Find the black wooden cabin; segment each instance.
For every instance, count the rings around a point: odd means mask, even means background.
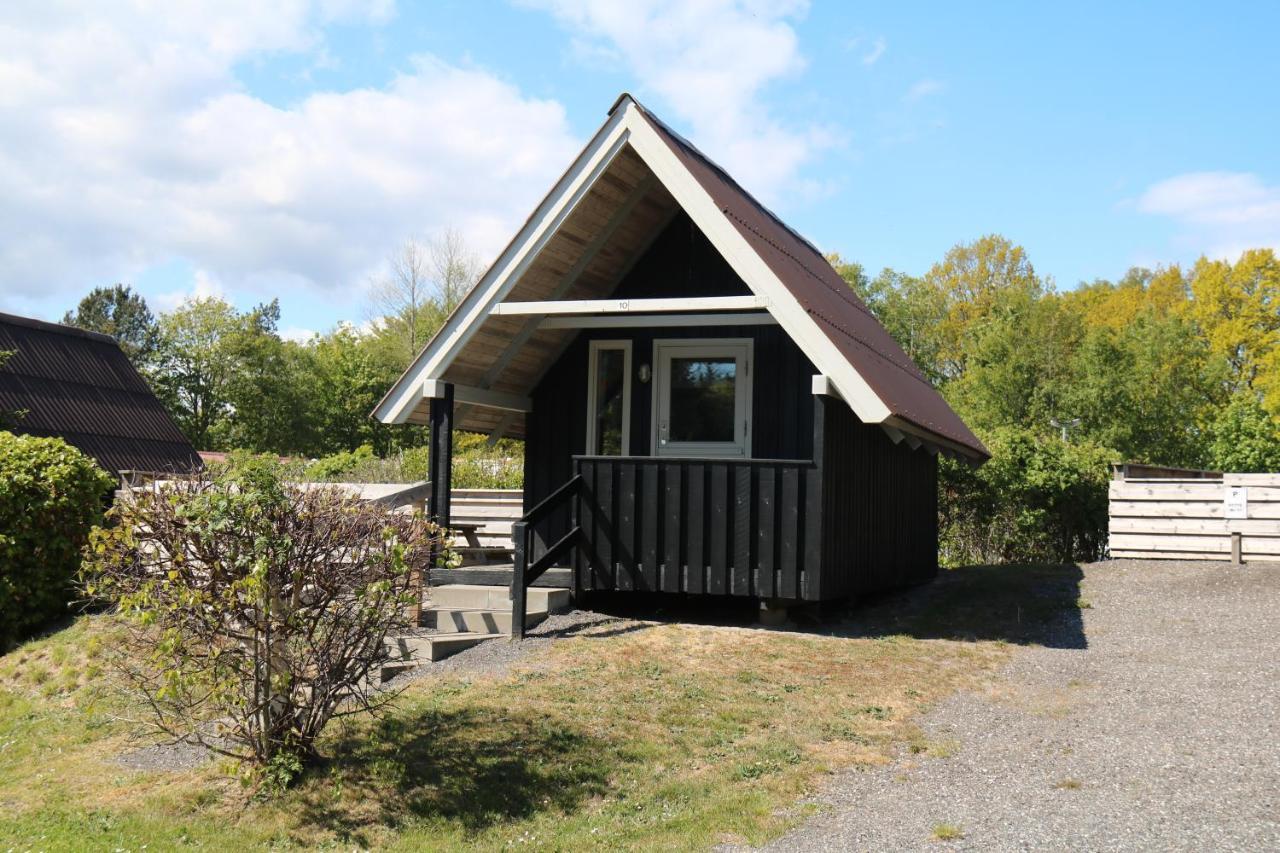
[[[431,422],[436,513],[447,522],[451,429],[461,428],[526,439],[525,518],[514,531],[513,595],[521,607],[525,587],[552,565],[567,567],[571,585],[579,592],[602,590],[745,596],[781,603],[824,601],[925,581],[937,572],[937,455],[945,452],[980,464],[988,453],[815,247],[766,210],[726,173],[625,94],[588,145],[491,268],[380,404],[374,415],[386,422]]]

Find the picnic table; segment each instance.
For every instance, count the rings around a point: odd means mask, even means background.
[[[482,523],[450,523],[450,529],[457,533],[461,533],[465,538],[469,548],[479,549],[483,547],[479,539],[478,532],[485,527]]]

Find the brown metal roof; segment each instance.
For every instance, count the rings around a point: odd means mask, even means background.
[[[0,370],[0,413],[22,412],[21,417],[6,419],[5,428],[18,433],[62,438],[92,457],[107,471],[181,472],[201,467],[198,455],[115,340],[107,335],[32,319],[0,314],[0,351],[15,351]]]
[[[921,428],[951,440],[989,459],[989,452],[931,384],[874,315],[829,264],[819,250],[768,210],[713,161],[637,102],[632,102],[779,280],[786,287],[893,414]]]

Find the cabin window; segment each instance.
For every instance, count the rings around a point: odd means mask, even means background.
[[[653,442],[655,454],[671,456],[750,456],[751,376],[752,341],[748,339],[655,341],[655,375],[654,392],[656,417]]]
[[[590,345],[588,402],[587,453],[591,455],[620,456],[629,453],[630,399],[631,393],[631,341],[592,341]]]

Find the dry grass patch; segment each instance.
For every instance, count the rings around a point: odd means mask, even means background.
[[[279,800],[255,803],[218,761],[180,772],[134,771],[116,760],[132,748],[129,705],[103,688],[99,668],[110,647],[109,623],[92,617],[0,658],[0,850],[15,847],[170,848],[185,844],[241,849],[268,846],[334,846],[406,850],[475,847],[702,849],[722,841],[761,843],[801,818],[797,804],[830,770],[885,763],[902,749],[941,758],[957,749],[955,742],[925,739],[914,721],[920,712],[958,689],[992,690],[991,672],[1008,657],[1011,644],[1050,637],[1040,624],[1073,612],[1078,594],[1069,568],[982,568],[955,573],[929,588],[851,612],[853,638],[676,624],[624,628],[624,622],[553,643],[502,676],[470,677],[463,672],[443,673],[414,682],[384,719],[355,718],[330,732],[320,746],[326,760]]]
[[[21,845],[41,836],[130,847],[138,842],[256,845],[329,843],[393,849],[469,845],[492,850],[513,844],[550,848],[586,846],[701,848],[724,840],[763,842],[799,818],[792,806],[824,773],[845,766],[887,762],[899,746],[921,738],[912,720],[921,709],[956,689],[979,684],[1006,653],[999,645],[917,640],[902,636],[850,639],[728,628],[661,624],[614,636],[584,636],[559,642],[506,677],[470,679],[460,673],[424,679],[411,685],[388,717],[336,727],[322,746],[327,761],[279,801],[254,803],[218,761],[180,772],[139,772],[119,764],[118,756],[135,748],[118,698],[81,680],[96,654],[85,650],[88,638],[109,636],[106,623],[87,618],[58,636],[26,646],[0,662],[0,799],[14,818],[0,821],[0,841]],[[32,663],[42,664],[55,684],[74,667],[78,686],[50,702],[28,675]]]

